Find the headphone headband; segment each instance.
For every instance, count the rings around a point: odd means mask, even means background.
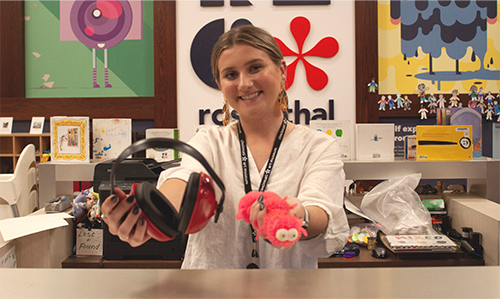
[[[151,148],[167,148],[179,151],[189,155],[197,160],[203,166],[222,192],[220,200],[218,204],[217,210],[214,221],[217,222],[219,215],[222,211],[225,197],[225,187],[223,183],[207,162],[203,155],[190,145],[181,141],[168,138],[149,138],[140,140],[132,144],[122,151],[122,153],[118,156],[113,164],[110,176],[111,194],[114,194],[115,180],[115,174],[119,164],[129,156],[135,153]]]

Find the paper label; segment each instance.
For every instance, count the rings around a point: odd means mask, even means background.
[[[76,229],[77,238],[76,245],[76,255],[102,255],[103,253],[102,248],[103,250],[103,229],[93,229],[89,230],[84,228],[85,229]]]

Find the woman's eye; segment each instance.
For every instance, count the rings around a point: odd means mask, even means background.
[[[257,72],[262,69],[262,66],[260,65],[255,65],[251,67],[250,70],[252,72]]]
[[[236,77],[236,73],[234,72],[227,72],[229,73],[225,73],[223,77],[226,79],[234,79]]]

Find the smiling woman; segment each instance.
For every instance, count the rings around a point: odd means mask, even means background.
[[[286,67],[280,48],[272,36],[264,30],[250,25],[240,25],[223,34],[215,44],[211,61],[215,80],[225,99],[224,109],[226,126],[213,126],[202,129],[188,142],[204,156],[226,187],[224,207],[217,224],[210,222],[199,232],[190,234],[182,267],[190,268],[317,268],[317,257],[327,257],[345,245],[349,231],[343,205],[343,194],[344,172],[337,141],[329,136],[289,122],[284,115],[288,107],[285,89]],[[119,191],[119,197],[106,199],[101,208],[111,233],[123,237],[122,240],[133,246],[139,246],[151,237],[138,210],[132,208],[137,205],[133,195],[128,196]],[[273,211],[265,193],[261,200],[245,207],[245,221],[237,220],[238,205],[246,195],[252,191],[256,193],[271,192],[288,205],[281,213],[302,227],[303,237],[285,245],[278,243],[259,243],[261,239],[273,241],[278,237],[272,235],[291,229],[286,225],[272,226],[272,230],[255,232],[253,228],[261,228]],[[202,171],[198,162],[189,157],[183,157],[180,167],[164,170],[158,181],[158,188],[177,209],[184,206],[183,194],[190,190],[189,179],[192,173]],[[239,115],[239,121],[229,122],[229,104]],[[123,221],[123,214],[131,209],[138,214],[129,214]]]

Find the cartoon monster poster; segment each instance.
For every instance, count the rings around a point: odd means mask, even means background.
[[[474,85],[486,94],[490,92],[496,96],[500,90],[500,22],[499,15],[500,1],[477,1],[393,0],[391,1],[378,1],[379,65],[379,94],[413,94],[419,85],[424,85],[427,93],[443,93],[450,94],[455,89],[460,93],[469,94]]]
[[[99,0],[64,0],[60,1],[25,1],[25,30],[26,98],[60,97],[143,97],[154,96],[153,1],[131,0],[113,0],[109,1]]]

